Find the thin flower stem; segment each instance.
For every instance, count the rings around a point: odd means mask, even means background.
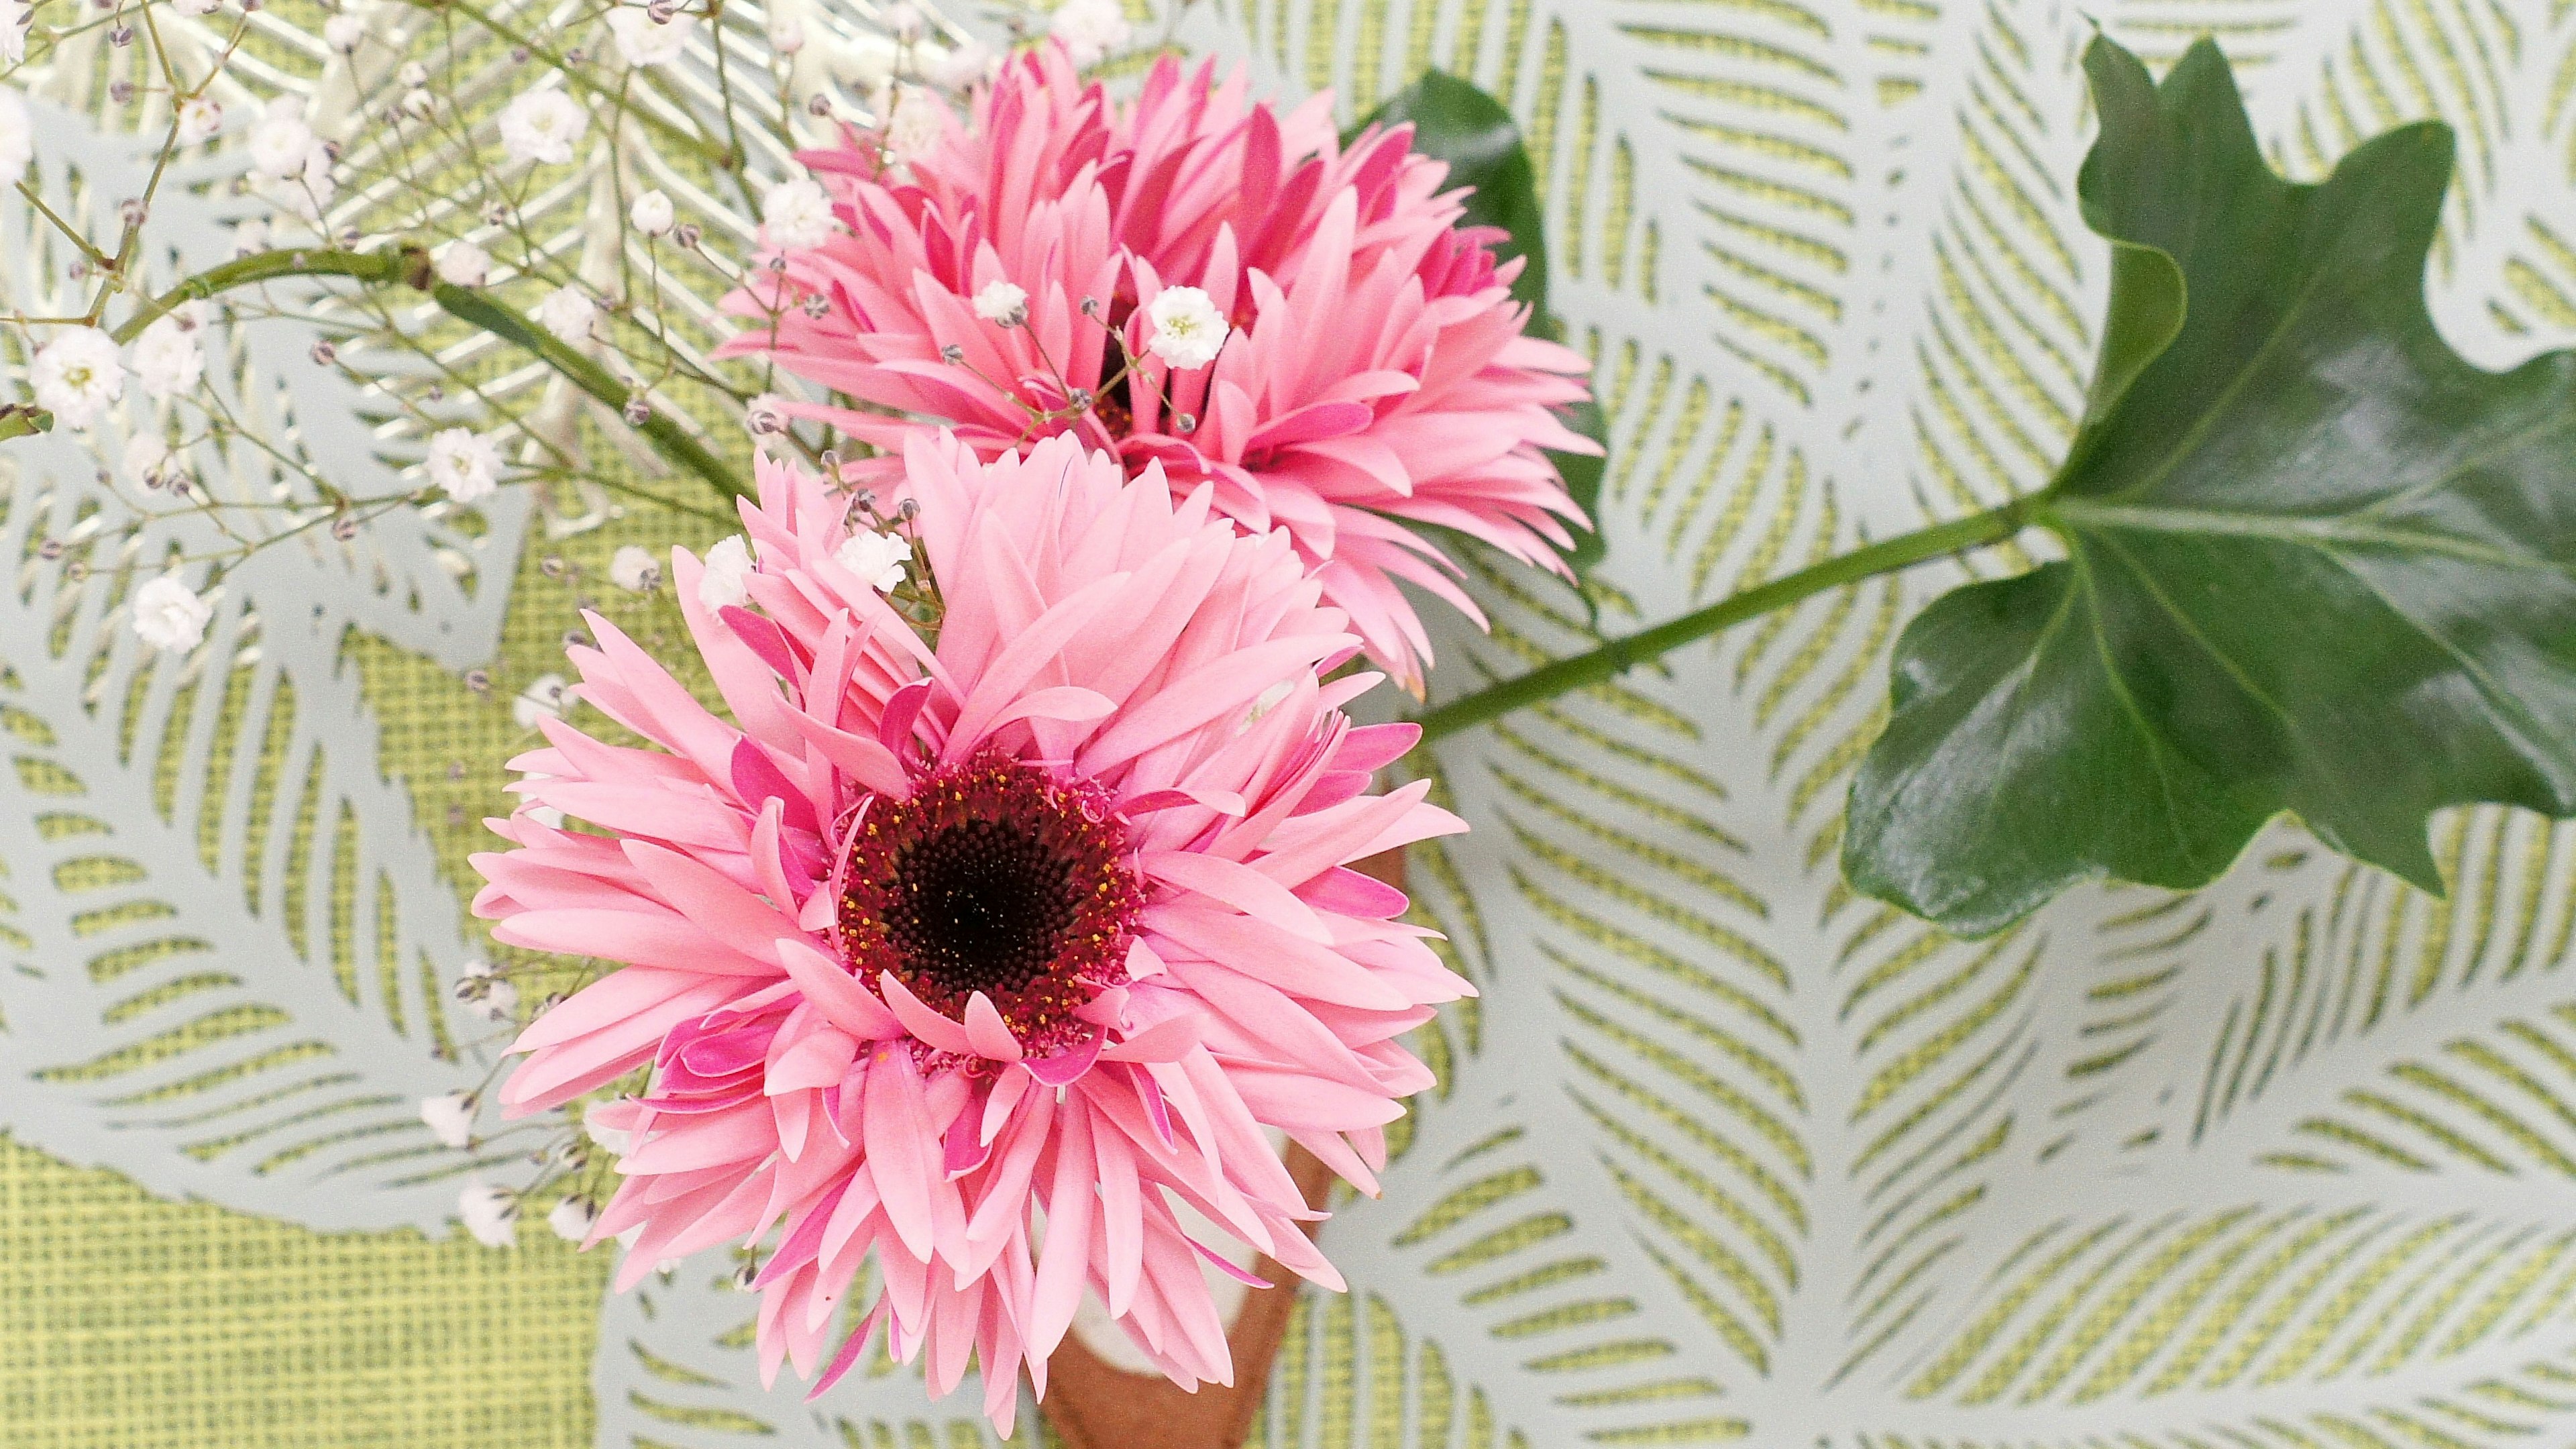
[[[1444,703],[1418,717],[1426,743],[1578,689],[1607,681],[1636,665],[1737,624],[1796,603],[1818,593],[1959,552],[2004,542],[2018,534],[2030,521],[2039,496],[2033,494],[1982,513],[1871,544],[1645,630],[1606,641],[1595,649],[1559,660]]]
[[[630,106],[620,95],[585,76],[563,56],[526,33],[518,31],[468,0],[405,0],[416,8],[431,10],[451,10],[463,14],[504,41],[527,50],[559,74],[571,85],[630,115],[676,145],[697,153],[718,169],[726,169],[730,163],[724,149],[711,140],[641,108]]]
[[[431,289],[435,301],[452,316],[512,342],[540,358],[577,387],[608,407],[621,410],[630,396],[627,387],[598,362],[529,323],[525,318],[474,290],[441,283]],[[715,456],[671,414],[655,409],[637,429],[667,459],[696,473],[728,500],[753,497],[753,492],[724,461]]]
[[[426,292],[449,315],[523,348],[600,403],[622,410],[629,389],[605,368],[480,291],[435,281],[427,253],[416,246],[364,253],[333,249],[283,249],[237,258],[200,273],[140,307],[113,334],[119,343],[131,342],[152,321],[183,304],[246,285],[295,275],[338,275],[380,287],[401,283]],[[656,411],[638,429],[664,458],[698,475],[728,499],[752,496],[750,488],[672,415]]]
[[[66,238],[79,247],[92,264],[104,266],[110,259],[81,232],[62,219],[42,198],[34,188],[21,179],[15,187],[38,213]]]

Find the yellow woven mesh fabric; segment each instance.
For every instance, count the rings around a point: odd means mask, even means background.
[[[590,1373],[607,1257],[579,1257],[530,1220],[516,1252],[493,1252],[460,1235],[435,1244],[416,1234],[324,1234],[203,1205],[159,1202],[114,1173],[78,1170],[0,1137],[0,1443],[11,1449],[227,1449],[231,1447],[403,1445],[407,1449],[525,1449],[592,1442]],[[534,531],[524,552],[503,645],[481,690],[426,659],[369,637],[347,641],[381,728],[381,759],[407,785],[451,886],[471,895],[466,855],[491,841],[480,821],[509,809],[504,761],[538,741],[512,721],[511,700],[540,674],[569,672],[562,651],[584,605],[606,611],[652,648],[674,644],[676,609],[615,590],[607,581],[607,559],[622,544],[704,546],[712,523],[643,509],[566,539]]]
[[[416,1234],[320,1234],[199,1204],[159,1202],[113,1173],[75,1170],[0,1138],[0,1439],[13,1449],[336,1449],[398,1444],[407,1449],[535,1449],[589,1444],[593,1433],[588,1375],[600,1282],[599,1265],[538,1234],[513,1253],[487,1251],[460,1235],[435,1245]]]

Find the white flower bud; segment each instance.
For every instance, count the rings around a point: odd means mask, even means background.
[[[471,1144],[473,1133],[472,1126],[477,1107],[477,1099],[473,1093],[461,1090],[423,1099],[419,1107],[419,1117],[441,1144],[453,1149],[463,1150]]]
[[[548,1227],[561,1239],[577,1244],[585,1242],[600,1216],[599,1208],[586,1197],[572,1196],[563,1199],[548,1213]]]
[[[565,679],[561,674],[547,673],[534,680],[513,701],[513,720],[521,730],[536,729],[542,718],[562,718],[567,704]]]
[[[488,278],[491,260],[483,249],[471,241],[460,238],[446,244],[437,257],[436,269],[439,279],[451,285],[466,287],[481,287]]]
[[[476,1178],[470,1180],[459,1195],[459,1213],[468,1232],[479,1242],[488,1247],[502,1249],[515,1246],[516,1221],[518,1214],[517,1195],[505,1188],[489,1185]]]
[[[649,237],[660,237],[670,232],[675,222],[675,208],[670,198],[660,189],[652,189],[635,198],[630,209],[630,221],[636,230]]]
[[[626,591],[641,593],[650,592],[658,586],[662,576],[662,565],[651,551],[635,545],[627,545],[619,548],[612,557],[609,570],[612,583]]]

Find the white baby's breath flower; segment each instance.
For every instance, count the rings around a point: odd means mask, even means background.
[[[783,398],[771,393],[762,393],[753,397],[745,406],[745,427],[756,437],[764,438],[776,436],[786,431],[789,421]]]
[[[430,77],[430,72],[425,64],[416,60],[405,62],[396,73],[397,83],[407,89],[421,88],[427,85]]]
[[[804,23],[798,15],[773,5],[767,23],[767,35],[774,53],[782,57],[793,57],[805,48],[807,38]]]
[[[1189,370],[1206,366],[1215,359],[1230,335],[1230,327],[1205,291],[1192,287],[1173,287],[1161,292],[1147,310],[1154,329],[1148,349],[1174,369]]]
[[[28,32],[33,20],[32,6],[25,0],[0,0],[0,63],[15,65],[24,61]]]
[[[222,106],[212,97],[200,95],[184,101],[178,109],[176,120],[176,136],[180,145],[197,145],[219,134],[222,123]]]
[[[512,701],[513,722],[522,730],[535,730],[543,718],[562,718],[567,702],[566,692],[567,682],[561,674],[547,673],[536,678]]]
[[[740,607],[748,599],[746,581],[753,571],[754,563],[746,539],[738,533],[721,540],[709,548],[703,561],[703,571],[697,590],[700,604],[711,613],[726,607]]]
[[[911,543],[894,535],[862,530],[854,534],[839,547],[834,556],[836,562],[865,581],[879,593],[890,593],[904,582],[906,562],[912,557]]]
[[[156,486],[172,463],[173,455],[167,443],[158,433],[138,432],[128,439],[121,453],[122,472],[127,476],[148,486]]]
[[[221,0],[173,0],[175,8],[183,15],[199,18],[212,14],[220,7]]]
[[[762,197],[761,210],[765,233],[770,246],[787,251],[809,250],[823,245],[838,228],[829,195],[820,184],[808,178],[800,177],[776,184]]]
[[[233,229],[233,242],[236,255],[247,255],[266,249],[270,234],[270,228],[264,220],[254,217],[239,222]]]
[[[134,371],[145,392],[156,399],[167,399],[194,388],[203,375],[205,356],[196,330],[176,315],[164,315],[147,326],[134,345],[132,357]]]
[[[560,1239],[577,1244],[585,1242],[600,1216],[599,1208],[586,1197],[568,1196],[557,1203],[547,1216],[548,1226]]]
[[[900,0],[880,13],[880,21],[899,44],[910,44],[921,39],[925,28],[924,20],[920,9],[906,0]]]
[[[494,441],[461,427],[441,430],[431,438],[425,467],[431,481],[457,503],[472,503],[496,491],[502,461]]]
[[[332,50],[345,54],[354,54],[367,35],[366,21],[354,14],[343,12],[334,15],[324,22],[322,34],[326,43]]]
[[[143,642],[154,649],[177,652],[193,649],[201,640],[213,614],[212,606],[175,575],[161,575],[150,580],[137,590],[133,604],[133,628]]]
[[[631,68],[670,64],[682,58],[695,24],[695,16],[674,13],[668,20],[656,20],[643,5],[621,4],[610,10],[606,20],[620,55]]]
[[[483,992],[469,1004],[469,1010],[494,1023],[507,1024],[515,1020],[519,999],[517,988],[509,980],[494,978]],[[558,829],[564,823],[558,810],[550,823]]]
[[[589,123],[586,110],[562,90],[549,89],[525,92],[514,99],[502,111],[497,124],[505,150],[514,160],[547,164],[561,164],[571,161],[574,144],[582,137]]]
[[[469,287],[482,286],[487,279],[491,265],[489,256],[482,248],[469,240],[459,238],[448,243],[441,249],[436,262],[436,271],[440,280],[451,285]]]
[[[1001,326],[1012,327],[1023,325],[1027,320],[1027,292],[1011,282],[997,280],[980,289],[973,298],[973,309],[979,317]]]
[[[473,1093],[459,1090],[423,1099],[419,1106],[419,1117],[442,1145],[461,1150],[470,1146],[477,1099]]]
[[[32,116],[21,94],[12,87],[0,84],[0,185],[13,181],[23,173],[32,161],[34,153],[34,132]],[[0,21],[5,21],[6,0],[0,0]]]
[[[468,1232],[485,1247],[504,1249],[515,1246],[516,1222],[519,1210],[516,1195],[508,1189],[484,1183],[479,1177],[470,1180],[459,1195],[459,1214]]]
[[[36,352],[30,375],[37,405],[52,412],[60,426],[86,428],[123,393],[126,371],[116,344],[106,331],[91,327],[75,327],[58,333]]]
[[[662,565],[652,552],[639,546],[627,545],[619,548],[612,557],[609,567],[611,582],[626,591],[641,593],[650,592],[658,586],[662,576]]]
[[[537,307],[537,319],[548,332],[568,343],[588,340],[597,312],[596,305],[588,295],[576,287],[564,287],[550,294]]]
[[[840,75],[860,93],[874,97],[891,82],[901,57],[899,48],[883,36],[863,33],[841,47],[835,58]]]
[[[992,49],[979,41],[970,39],[936,57],[926,69],[934,84],[953,91],[962,91],[991,78],[998,65],[999,57]]]
[[[911,85],[894,86],[887,104],[883,143],[895,164],[905,166],[925,155],[939,143],[953,117],[945,101],[928,88]]]
[[[302,169],[285,179],[286,184],[270,193],[271,199],[284,210],[317,227],[321,224],[321,209],[328,207],[336,193],[337,179],[332,173],[332,157],[329,148],[317,139],[308,148]]]
[[[630,207],[630,221],[636,230],[649,237],[660,237],[670,232],[675,224],[675,208],[667,194],[657,188],[637,196]]]
[[[1048,32],[1063,42],[1075,65],[1085,67],[1096,64],[1127,43],[1133,33],[1119,0],[1062,0],[1049,18]]]
[[[306,173],[321,144],[304,118],[301,99],[291,96],[280,96],[272,99],[248,135],[247,152],[256,173],[271,181],[283,181]]]

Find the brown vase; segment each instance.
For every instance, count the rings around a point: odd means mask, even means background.
[[[1253,1267],[1255,1275],[1278,1286],[1247,1292],[1227,1335],[1236,1377],[1232,1386],[1209,1385],[1190,1393],[1157,1375],[1139,1375],[1108,1363],[1070,1335],[1048,1360],[1049,1388],[1041,1407],[1050,1426],[1067,1449],[1236,1449],[1248,1438],[1293,1311],[1299,1283],[1294,1274],[1265,1256]],[[1291,1147],[1285,1162],[1310,1207],[1324,1207],[1333,1177],[1328,1168],[1301,1148]],[[1391,852],[1360,863],[1357,868],[1400,889],[1405,876],[1402,852]]]

